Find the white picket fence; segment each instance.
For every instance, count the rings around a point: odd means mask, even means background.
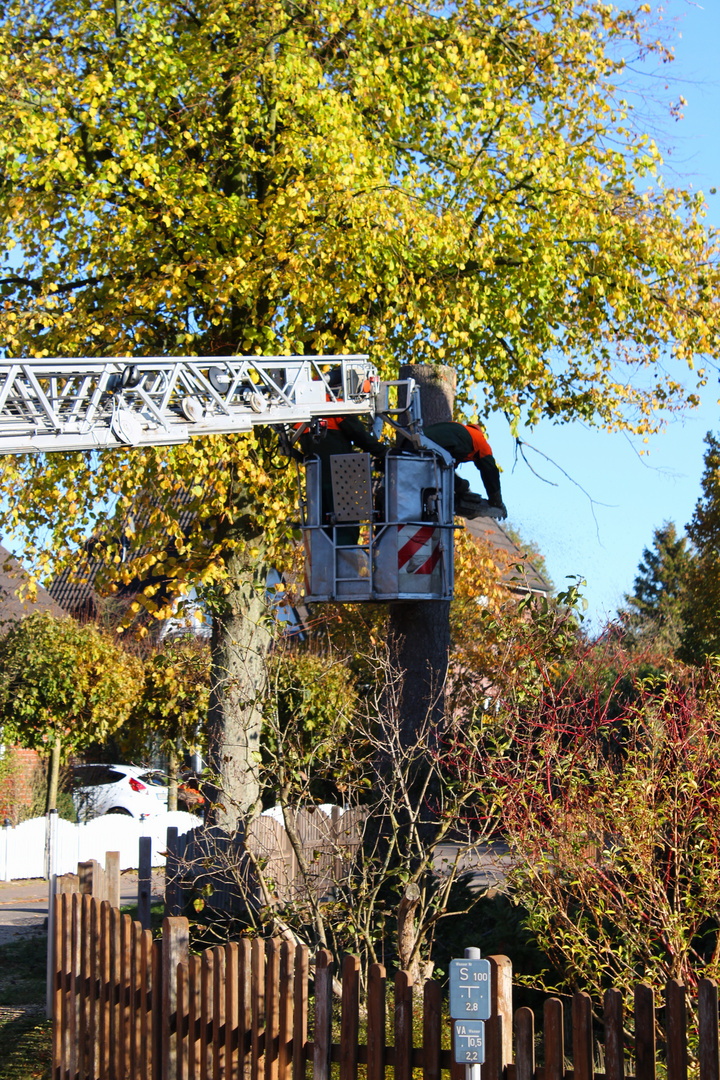
[[[0,827],[0,880],[5,881],[27,878],[42,878],[47,877],[51,843],[53,872],[57,874],[75,873],[78,863],[94,859],[104,865],[106,851],[118,851],[120,855],[120,870],[138,868],[139,837],[152,836],[152,866],[164,866],[168,826],[177,826],[179,836],[197,827],[200,822],[197,816],[181,811],[164,813],[141,820],[121,815],[104,815],[79,824],[56,818],[50,828],[49,816],[31,819],[13,827]]]

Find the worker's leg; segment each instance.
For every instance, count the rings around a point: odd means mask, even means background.
[[[468,480],[459,476],[456,471],[454,475],[454,490],[455,502],[459,501],[462,497],[468,493],[470,489],[470,485]]]

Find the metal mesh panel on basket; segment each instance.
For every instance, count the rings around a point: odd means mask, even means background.
[[[373,511],[372,498],[370,453],[352,453],[344,455],[333,455],[330,459],[333,496],[333,508],[336,522],[355,522],[371,520]]]

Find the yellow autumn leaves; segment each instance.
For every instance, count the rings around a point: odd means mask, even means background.
[[[443,362],[458,370],[460,403],[474,409],[478,386],[487,412],[502,409],[509,417],[574,419],[646,433],[694,399],[687,371],[719,348],[717,239],[703,229],[701,196],[662,187],[660,154],[622,99],[623,48],[655,45],[640,5],[619,11],[591,0],[559,0],[542,12],[524,0],[411,4],[322,0],[301,11],[274,0],[201,0],[190,12],[175,0],[144,0],[110,9],[89,0],[51,0],[28,21],[26,4],[14,0],[0,17],[0,237],[16,250],[0,276],[0,335],[6,355],[200,355],[368,352],[386,376],[405,361]],[[172,541],[174,583],[222,580],[223,550],[257,534],[273,535],[291,518],[292,469],[270,474],[265,453],[250,439],[215,439],[198,448],[132,452],[35,467],[32,462],[0,462],[0,489],[8,505],[4,525],[67,558],[93,523],[115,515],[114,536],[140,492],[147,509],[136,538],[155,554]],[[78,495],[59,517],[50,503],[59,474]],[[22,520],[12,508],[20,487],[28,494]]]

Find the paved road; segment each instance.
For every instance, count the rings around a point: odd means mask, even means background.
[[[19,936],[45,929],[48,915],[48,883],[42,879],[33,879],[25,881],[0,882],[0,946]],[[121,904],[135,903],[137,896],[137,872],[126,872],[121,875],[120,882]],[[152,884],[153,900],[163,898],[164,870],[154,871]]]

